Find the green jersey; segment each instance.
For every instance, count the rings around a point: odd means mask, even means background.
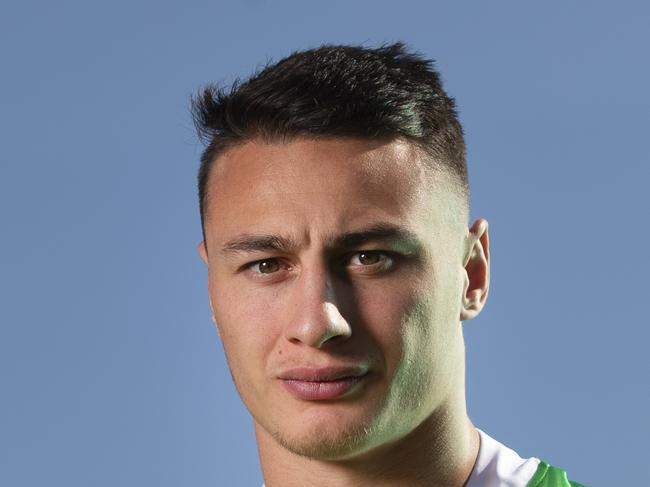
[[[478,428],[480,440],[479,452],[472,472],[465,487],[495,487],[499,486],[516,487],[586,487],[568,480],[566,472],[543,461],[536,457],[522,458],[518,453],[499,442]]]
[[[536,471],[530,481],[528,482],[527,487],[586,487],[582,484],[568,480],[566,472],[556,467],[554,467],[540,460],[540,463]]]

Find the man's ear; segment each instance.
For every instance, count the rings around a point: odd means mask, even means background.
[[[204,240],[202,240],[198,245],[198,249],[199,255],[203,262],[207,265],[208,265],[208,260],[207,251]]]
[[[460,315],[460,320],[463,321],[471,319],[478,315],[482,309],[486,300],[489,289],[490,272],[489,265],[489,247],[488,222],[483,219],[477,219],[469,230],[463,263],[464,271],[464,282],[462,298],[462,305]]]

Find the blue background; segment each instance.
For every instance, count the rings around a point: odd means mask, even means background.
[[[569,470],[572,477],[591,486],[650,485],[647,460],[650,431],[648,281],[648,181],[650,8],[644,1],[447,2],[381,1],[99,2],[4,1],[0,9],[0,486],[258,486],[261,482],[251,421],[235,392],[209,315],[205,270],[195,251],[200,235],[195,179],[200,150],[188,112],[190,94],[209,81],[228,82],[292,51],[326,42],[375,44],[402,39],[436,61],[450,94],[456,97],[467,136],[473,216],[489,219],[492,245],[492,291],[481,317],[466,323],[469,413],[476,425],[525,456],[537,456]]]

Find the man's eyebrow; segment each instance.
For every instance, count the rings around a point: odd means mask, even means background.
[[[221,252],[226,254],[235,253],[245,253],[271,251],[287,252],[296,248],[297,244],[291,239],[286,237],[275,235],[261,235],[243,234],[225,243],[221,248]]]
[[[372,241],[388,241],[403,245],[409,249],[414,250],[421,246],[415,233],[403,227],[389,223],[377,223],[365,228],[341,234],[328,239],[327,247],[334,249],[345,249],[354,248]],[[263,234],[242,234],[230,240],[221,246],[221,253],[228,254],[262,252],[283,252],[288,253],[298,248],[299,244],[291,238],[279,235]]]
[[[415,233],[398,225],[390,223],[378,223],[366,228],[342,234],[334,239],[333,247],[338,248],[350,248],[357,247],[365,243],[372,241],[391,241],[403,244],[409,247],[420,247],[419,239]]]

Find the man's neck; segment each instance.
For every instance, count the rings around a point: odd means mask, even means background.
[[[260,427],[256,425],[258,445],[266,487],[303,487],[307,485],[315,487],[407,487],[463,487],[472,471],[479,451],[479,434],[465,413],[457,417],[447,411],[433,414],[407,436],[350,460],[340,461],[324,461],[303,457],[290,452],[282,447]]]

